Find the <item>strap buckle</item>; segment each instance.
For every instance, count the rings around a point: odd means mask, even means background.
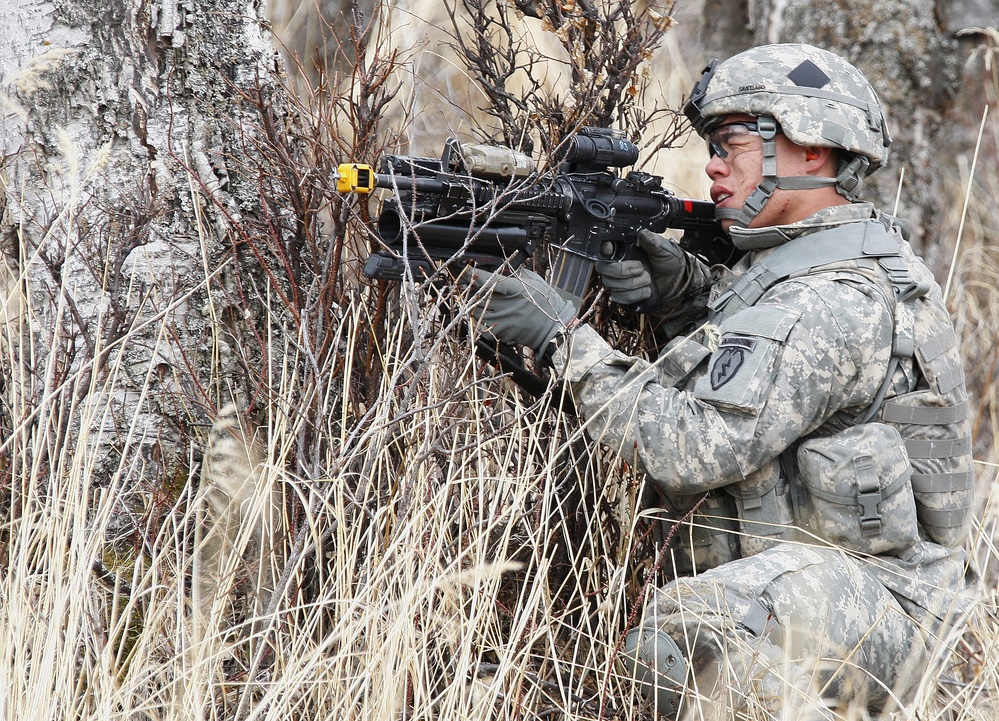
[[[881,534],[882,520],[878,507],[883,499],[878,479],[874,471],[873,459],[868,455],[861,455],[854,458],[854,465],[858,482],[858,490],[856,498],[860,513],[860,523],[863,535],[868,538]]]

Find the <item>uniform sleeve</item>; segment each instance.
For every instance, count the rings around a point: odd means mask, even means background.
[[[583,325],[556,357],[593,439],[611,446],[642,468],[668,493],[687,494],[704,491],[742,479],[839,413],[860,415],[873,399],[885,375],[891,353],[892,319],[884,298],[868,287],[814,275],[775,286],[758,304],[730,317],[721,326],[718,346],[681,389],[661,383],[658,366],[611,350],[592,328]]]

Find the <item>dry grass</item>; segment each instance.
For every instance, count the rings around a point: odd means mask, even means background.
[[[273,292],[255,350],[258,402],[245,419],[229,411],[192,448],[191,476],[138,513],[147,520],[126,543],[110,543],[128,468],[142,459],[125,455],[111,478],[93,478],[93,453],[112,401],[66,407],[54,367],[34,374],[45,387],[27,389],[30,378],[11,378],[3,386],[4,423],[0,462],[7,484],[0,538],[0,717],[11,719],[227,719],[293,720],[607,718],[646,719],[648,712],[617,673],[614,658],[646,584],[658,583],[650,522],[638,512],[644,485],[621,460],[583,439],[578,423],[540,401],[532,402],[474,358],[462,336],[467,319],[459,301],[403,288],[398,299],[358,279],[356,258],[367,246],[351,201],[335,201],[321,214],[308,202],[308,228],[325,217],[328,245],[322,272],[282,279],[300,290],[300,305],[290,315],[287,297]],[[999,197],[994,163],[982,163],[977,178],[963,181],[975,188],[951,298],[966,352],[978,409],[976,457],[983,490],[993,487],[998,461],[994,404],[999,267],[989,198]],[[382,75],[373,57],[351,92],[330,103],[300,107],[315,167],[326,170],[353,153],[372,154],[420,135],[403,128],[426,85],[378,101],[377,92],[357,95],[357,84],[386,88],[405,65],[394,64]],[[999,687],[996,573],[990,571],[987,593],[963,637],[943,652],[922,687],[914,718],[960,721],[995,718]],[[993,569],[997,553],[999,498],[992,497],[975,533],[972,547],[983,568]],[[4,338],[24,337],[25,316],[15,282],[7,284]],[[358,110],[392,108],[402,104],[393,130]],[[112,366],[94,398],[112,398],[123,369]],[[689,177],[675,179],[683,194],[700,195]],[[215,269],[205,268],[204,287],[214,287]],[[6,368],[21,368],[5,344]],[[438,143],[415,149],[433,155]],[[48,465],[23,461],[48,457]]]

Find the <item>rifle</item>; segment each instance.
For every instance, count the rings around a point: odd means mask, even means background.
[[[369,165],[343,164],[337,169],[338,191],[367,193],[376,188],[392,189],[395,195],[384,200],[376,229],[385,248],[368,256],[363,273],[371,279],[390,280],[429,277],[443,266],[455,270],[471,262],[489,271],[515,267],[544,247],[558,252],[552,266],[552,284],[581,299],[590,286],[594,264],[601,259],[648,261],[637,242],[637,230],[645,228],[658,233],[670,228],[684,230],[681,246],[709,263],[731,263],[737,252],[715,219],[713,202],[680,198],[662,186],[662,177],[634,170],[622,178],[610,170],[634,164],[639,150],[617,130],[586,127],[560,144],[560,164],[553,174],[537,174],[534,162],[527,155],[499,146],[463,144],[452,138],[446,141],[441,158],[386,155],[377,175]],[[631,308],[639,313],[657,309],[660,299],[651,298]]]
[[[637,259],[648,265],[647,255],[637,244],[637,233],[642,227],[658,233],[670,228],[684,230],[681,246],[710,264],[735,262],[738,253],[715,219],[713,202],[680,198],[663,187],[663,178],[634,169],[621,178],[615,170],[636,163],[639,149],[618,130],[588,127],[562,141],[556,153],[557,167],[550,173],[538,173],[532,158],[511,149],[488,145],[463,144],[448,138],[440,158],[386,155],[377,174],[369,164],[343,164],[337,168],[337,189],[341,192],[369,193],[377,187],[394,191],[383,201],[376,228],[383,247],[367,257],[363,271],[368,278],[394,281],[430,278],[443,269],[456,274],[469,263],[490,271],[514,269],[540,250],[553,251],[551,283],[561,290],[582,300],[590,287],[596,261]],[[652,284],[654,296],[631,307],[638,313],[657,309],[660,301]],[[513,379],[533,393],[541,379],[521,379],[515,370]],[[493,351],[503,367],[509,370],[511,359]]]

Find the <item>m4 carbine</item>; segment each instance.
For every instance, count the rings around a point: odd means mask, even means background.
[[[470,263],[490,271],[515,268],[538,251],[550,252],[552,285],[581,299],[591,286],[594,264],[600,260],[648,259],[637,243],[637,233],[642,227],[658,233],[670,228],[684,230],[681,246],[710,263],[731,262],[736,252],[714,217],[713,203],[680,198],[663,187],[662,177],[635,170],[620,178],[615,170],[635,163],[639,149],[616,130],[587,127],[560,143],[557,169],[547,173],[538,173],[528,156],[499,146],[463,144],[452,138],[446,142],[441,159],[392,155],[384,157],[378,174],[368,165],[346,164],[338,168],[338,191],[366,193],[378,187],[395,191],[383,202],[376,229],[384,247],[367,258],[363,272],[368,278],[388,280],[425,279],[444,267],[455,273]],[[631,308],[639,313],[657,309],[660,299],[654,296]]]

